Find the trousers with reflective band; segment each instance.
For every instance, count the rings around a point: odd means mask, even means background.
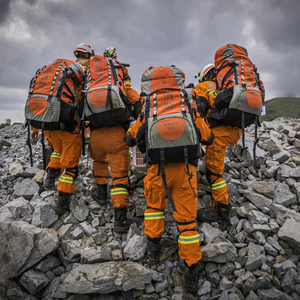
[[[197,199],[192,190],[188,180],[189,177],[187,173],[185,162],[165,164],[166,180],[177,211],[172,213],[178,224],[178,228],[180,232],[180,240],[186,241],[183,243],[179,242],[179,255],[189,266],[196,263],[201,259],[202,255],[199,242],[195,240],[195,236],[199,235],[196,229],[196,224],[194,221],[196,217],[197,209]],[[151,238],[156,238],[161,237],[165,225],[163,212],[167,205],[166,194],[161,175],[158,175],[158,164],[149,166],[147,175],[144,179],[144,194],[147,200],[147,208],[144,214],[144,222],[145,226],[144,231],[145,235]],[[189,170],[193,175],[191,180],[191,184],[196,194],[197,194],[197,182],[195,166],[190,164],[189,165]]]
[[[124,128],[120,126],[117,127],[101,128],[91,131],[90,136],[90,156],[94,161],[93,165],[94,175],[94,182],[100,185],[103,184],[107,184],[109,177],[108,164],[109,162],[111,176],[113,180],[113,187],[111,191],[111,197],[112,203],[116,208],[124,207],[128,207],[129,203],[128,193],[125,187],[129,187],[129,183],[128,172],[130,168],[129,153],[129,149],[123,139],[126,133]],[[120,188],[120,186],[124,186],[124,188]]]
[[[45,136],[52,145],[54,152],[52,153],[50,161],[47,167],[47,171],[49,167],[61,170],[60,171],[61,175],[65,169],[70,169],[78,166],[81,153],[81,148],[82,144],[81,135],[63,131],[59,130],[60,131],[45,131]],[[67,193],[71,193],[75,191],[73,176],[63,175],[60,177],[57,190]],[[62,179],[61,177],[64,176]]]
[[[206,150],[205,161],[207,168],[211,171],[210,179],[212,192],[212,196],[215,203],[220,202],[227,204],[229,203],[228,199],[227,186],[225,180],[221,177],[224,171],[224,162],[226,150],[227,146],[234,144],[239,140],[242,134],[242,130],[236,127],[232,127],[224,125],[221,125],[216,127],[211,128],[211,130],[214,135],[214,141],[212,145],[206,146]],[[212,175],[216,174],[220,176]]]

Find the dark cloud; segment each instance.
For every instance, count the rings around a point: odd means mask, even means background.
[[[139,91],[140,79],[145,69],[152,65],[167,64],[174,64],[182,69],[186,74],[186,82],[195,82],[194,75],[203,65],[213,61],[215,51],[224,44],[235,43],[245,46],[249,52],[249,56],[258,67],[265,85],[267,97],[284,96],[288,94],[300,95],[298,80],[300,73],[299,49],[300,39],[300,19],[298,15],[300,4],[299,0],[266,0],[262,1],[232,0],[213,1],[199,0],[169,0],[159,1],[137,0],[87,0],[83,1],[75,0],[70,1],[60,0],[0,0],[0,48],[1,66],[4,71],[0,73],[0,89],[7,93],[0,93],[0,108],[10,112],[25,102],[27,89],[31,78],[37,69],[57,58],[74,59],[73,50],[79,42],[89,43],[98,55],[110,44],[117,48],[120,60],[131,64],[129,71],[132,78],[133,86]],[[7,95],[11,95],[12,100],[8,102]],[[19,90],[13,94],[13,89]]]

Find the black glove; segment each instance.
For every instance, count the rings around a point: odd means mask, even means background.
[[[125,136],[124,139],[125,143],[130,147],[134,147],[136,145],[135,140],[130,133],[129,135]]]
[[[197,109],[199,113],[202,118],[205,117],[209,108],[209,106],[208,102],[205,97],[200,96],[196,99]]]
[[[194,85],[195,84],[191,83],[187,86],[185,87],[187,88],[194,88]]]

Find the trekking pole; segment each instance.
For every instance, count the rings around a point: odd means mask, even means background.
[[[30,162],[32,168],[33,166],[33,162],[32,151],[32,147],[30,141],[30,122],[28,121],[27,120],[25,126],[28,126],[28,135],[27,142],[26,142],[29,147],[30,157]]]
[[[256,114],[255,127],[255,139],[253,147],[253,152],[254,166],[256,166],[256,144],[258,143],[259,139],[257,136],[258,126],[258,122],[259,118]]]
[[[42,145],[43,157],[43,169],[46,170],[46,158],[45,149],[44,134],[44,122],[42,125],[42,137],[41,141]]]

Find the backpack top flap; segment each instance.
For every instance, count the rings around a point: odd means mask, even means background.
[[[150,67],[143,73],[141,81],[141,91],[148,95],[153,93],[159,90],[170,89],[180,90],[185,88],[184,84],[185,80],[185,73],[180,69],[173,66],[153,66],[155,67]]]
[[[90,90],[95,89],[101,87],[110,86],[114,85],[119,87],[123,93],[125,89],[124,86],[124,76],[122,68],[122,64],[117,60],[112,58],[106,58],[100,55],[95,55],[90,62],[87,68],[88,89]]]
[[[247,49],[241,46],[234,44],[228,44],[223,46],[216,51],[214,60],[215,62],[215,66],[218,67],[220,63],[222,63],[224,60],[229,61],[227,60],[232,61],[242,57],[246,59],[249,59]]]

